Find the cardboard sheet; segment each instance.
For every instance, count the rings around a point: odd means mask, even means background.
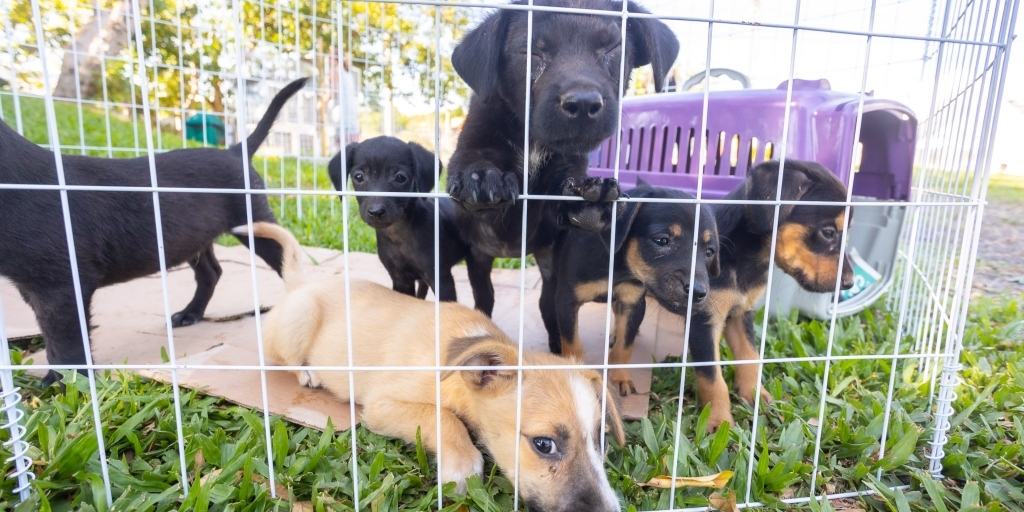
[[[215,247],[224,272],[208,308],[205,321],[195,325],[171,330],[177,362],[184,365],[255,365],[259,364],[252,276],[248,250],[243,247]],[[97,363],[161,364],[161,346],[169,350],[161,281],[159,274],[98,290],[93,300],[92,354]],[[314,428],[324,428],[329,416],[338,430],[350,427],[349,404],[334,399],[329,393],[300,387],[289,371],[265,370],[270,412]],[[260,370],[209,370],[188,368],[177,370],[179,384],[250,407],[263,408],[263,390]],[[647,316],[640,331],[633,354],[633,363],[648,362],[681,352],[683,320],[659,308],[653,301],[649,301]],[[496,269],[493,273],[496,301],[493,320],[515,340],[519,333],[521,273],[517,270]],[[8,337],[16,339],[40,334],[31,311],[10,282],[0,281],[0,299]],[[537,306],[540,294],[539,270],[527,268],[523,328],[526,349],[547,351],[547,336]],[[588,364],[602,362],[606,305],[589,303],[581,309],[580,327]],[[168,271],[168,295],[172,314],[187,305],[195,289],[193,273],[187,266]],[[313,261],[304,268],[310,279],[344,274],[344,254],[329,249],[306,248]],[[635,384],[640,393],[623,399],[622,410],[624,418],[637,419],[647,415],[652,372],[646,368],[632,371]],[[278,276],[257,258],[256,281],[260,308],[272,307],[284,294],[284,286]],[[352,253],[348,255],[351,276],[390,285],[390,279],[375,254]],[[454,268],[460,303],[472,307],[473,300],[464,265]],[[164,369],[139,370],[139,374],[170,382],[172,372]],[[46,361],[44,352],[30,355],[37,365]]]

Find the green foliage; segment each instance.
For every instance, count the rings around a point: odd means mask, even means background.
[[[838,360],[830,367],[815,493],[872,490],[878,494],[861,498],[861,506],[875,511],[1022,510],[1024,427],[1024,347],[1020,326],[1024,320],[1019,300],[980,300],[973,305],[964,339],[963,370],[944,462],[945,480],[932,480],[924,456],[930,433],[929,381],[915,370],[898,371],[885,456],[879,457],[882,421],[891,360]],[[97,387],[115,510],[286,510],[289,502],[310,501],[316,510],[352,510],[351,434],[310,429],[270,418],[278,498],[271,498],[262,414],[194,391],[183,391],[181,397],[189,493],[183,495],[170,386],[121,372],[98,376]],[[698,477],[729,469],[737,472],[728,485],[742,499],[747,490],[770,508],[785,508],[779,499],[809,495],[823,363],[767,364],[764,379],[778,402],[760,410],[751,481],[747,479],[752,408],[733,406],[738,426],[704,434],[708,411],[696,407],[689,385],[694,372],[688,370],[680,425],[676,425],[680,366],[655,370],[650,418],[626,424],[627,445],[611,449],[606,466],[613,486],[635,510],[667,509],[670,490],[640,486],[656,475],[670,474],[678,444],[677,475]],[[37,477],[31,507],[65,509],[104,508],[94,426],[86,379],[71,373],[67,394],[33,391],[36,380],[18,372],[16,382],[26,388],[27,435]],[[374,510],[430,510],[436,508],[436,466],[420,444],[406,445],[359,428],[357,434],[357,477],[362,506]],[[892,351],[893,316],[876,309],[838,323],[833,351],[836,356]],[[766,356],[822,355],[827,345],[827,323],[784,320],[770,324]],[[465,497],[445,489],[446,510],[510,511],[513,485],[490,464],[483,479],[471,479]],[[706,506],[710,490],[678,489],[674,506]],[[12,506],[9,479],[0,482],[4,505]],[[836,510],[828,501],[805,505],[812,510]],[[21,352],[11,352],[16,364],[21,362]],[[0,460],[10,455],[0,447]]]

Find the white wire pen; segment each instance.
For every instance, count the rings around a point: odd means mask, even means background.
[[[602,373],[601,427],[607,427],[608,371],[679,369],[667,510],[703,510],[704,508],[676,508],[681,497],[675,480],[687,465],[681,461],[684,415],[693,413],[691,404],[683,411],[687,368],[758,366],[749,432],[741,433],[735,468],[744,473],[740,508],[761,507],[768,496],[755,490],[755,462],[769,426],[760,394],[768,365],[821,364],[807,495],[781,501],[798,505],[822,498],[832,473],[821,460],[828,460],[831,441],[822,440],[840,362],[866,361],[885,369],[883,412],[875,452],[882,459],[906,415],[898,399],[907,391],[897,375],[900,364],[913,371],[916,383],[927,384],[930,414],[923,465],[936,478],[942,476],[992,161],[994,137],[1019,7],[1019,0],[947,0],[937,3],[926,34],[896,26],[889,34],[877,11],[886,3],[873,0],[867,10],[867,26],[833,26],[858,9],[832,13],[831,19],[802,17],[801,13],[814,7],[796,0],[792,20],[759,21],[756,15],[729,19],[710,0],[706,14],[684,15],[680,6],[670,12],[630,13],[625,2],[610,11],[536,5],[530,0],[518,6],[495,1],[367,0],[361,18],[352,1],[335,2],[323,14],[324,0],[305,3],[230,0],[231,27],[219,26],[208,17],[190,21],[182,4],[173,13],[160,13],[152,4],[144,15],[141,0],[126,1],[125,53],[99,56],[99,91],[84,96],[79,68],[84,59],[95,57],[73,37],[67,49],[55,50],[45,24],[47,16],[61,14],[74,25],[83,23],[83,8],[74,2],[68,13],[41,12],[40,0],[30,0],[35,45],[15,30],[8,4],[0,6],[6,44],[5,63],[10,62],[10,92],[0,95],[0,106],[14,113],[4,119],[23,135],[25,99],[35,96],[31,83],[18,77],[38,74],[48,139],[40,145],[54,151],[57,185],[0,183],[0,190],[59,194],[85,363],[44,365],[13,363],[8,354],[8,333],[0,303],[0,412],[12,437],[3,444],[12,454],[14,490],[23,500],[29,496],[33,475],[15,372],[50,369],[87,375],[104,496],[101,499],[110,507],[114,502],[97,374],[111,370],[160,370],[170,372],[179,480],[184,497],[198,487],[190,484],[179,371],[259,371],[269,495],[283,499],[277,491],[267,371],[347,371],[351,420],[349,468],[354,509],[362,510],[361,491],[373,482],[361,481],[355,396],[356,372],[432,372],[436,393],[436,508],[447,503],[440,477],[445,454],[442,453],[442,371],[486,370],[473,366],[450,366],[443,358],[440,303],[434,300],[434,364],[425,366],[369,366],[353,359],[350,282],[359,269],[350,266],[352,197],[417,197],[434,202],[434,299],[440,280],[441,202],[450,196],[441,190],[417,193],[356,192],[349,187],[346,160],[341,158],[341,190],[318,189],[326,138],[334,123],[344,152],[348,104],[329,76],[336,57],[338,82],[344,81],[346,52],[362,51],[364,97],[382,100],[372,87],[403,88],[397,48],[383,48],[389,17],[433,18],[425,65],[432,75],[434,178],[439,184],[441,171],[444,60],[449,36],[445,32],[445,8],[482,12],[486,8],[526,17],[527,37],[533,41],[535,14],[549,13],[600,16],[620,21],[620,37],[626,42],[629,20],[661,20],[677,27],[706,27],[703,87],[698,133],[691,150],[698,169],[695,199],[619,198],[612,211],[629,203],[668,203],[694,205],[694,233],[700,228],[701,206],[754,203],[774,208],[769,261],[774,263],[782,205],[842,206],[848,219],[859,208],[903,208],[897,268],[889,296],[895,330],[882,341],[893,344],[874,353],[860,353],[843,346],[839,311],[841,277],[837,276],[826,321],[827,339],[821,355],[773,355],[767,313],[759,327],[758,360],[687,362],[691,328],[689,317],[682,330],[683,360],[610,365],[610,345],[604,345],[602,364],[524,365],[527,320],[527,206],[534,201],[582,201],[582,198],[532,193],[529,189],[530,159],[523,159],[518,341],[519,361],[505,368],[517,371],[513,506],[518,509],[520,480],[519,445],[523,426],[523,372],[594,369]],[[783,173],[779,172],[775,200],[739,201],[708,197],[710,105],[715,101],[710,71],[717,66],[712,44],[719,48],[728,26],[742,31],[746,26],[785,31],[790,49],[781,138],[772,142],[781,168],[794,157],[789,132],[796,122],[795,85],[798,49],[807,47],[808,33],[864,40],[863,60],[849,66],[859,76],[853,146],[857,149],[882,40],[923,46],[922,104],[928,103],[916,129],[916,160],[909,201],[855,197],[859,159],[851,158],[845,202],[782,200]],[[183,364],[176,350],[160,207],[161,194],[245,194],[247,223],[252,226],[252,196],[280,197],[280,218],[320,219],[320,195],[330,203],[333,218],[335,197],[340,198],[348,364],[338,366],[267,366],[263,356],[260,305],[253,234],[247,241],[257,331],[258,364]],[[93,292],[79,274],[71,201],[89,191],[149,194],[152,197],[169,362],[159,364],[96,364],[90,352],[85,301]],[[202,115],[202,144],[207,145],[207,115],[214,115],[235,127],[234,136],[246,153],[247,120],[257,105],[249,103],[249,93],[290,70],[281,71],[292,63],[301,73],[303,57],[327,71],[296,97],[295,122],[309,125],[315,132],[282,133],[278,177],[270,177],[267,159],[261,170],[268,189],[253,189],[249,160],[244,158],[244,189],[164,187],[157,181],[156,154],[171,146],[154,127],[178,117],[183,124],[189,115]],[[61,151],[147,158],[151,186],[68,185]],[[158,31],[169,30],[180,40],[216,37],[229,40],[221,57],[234,53],[234,67],[209,66],[204,44],[197,44],[198,68],[191,67],[182,47],[177,48],[177,62],[162,62]],[[620,64],[612,177],[631,170],[632,150],[625,138],[623,107],[632,70],[627,69],[625,49]],[[197,82],[223,82],[234,91],[228,113],[210,113],[205,99],[197,107],[186,93],[191,75]],[[62,55],[74,64],[74,98],[54,99],[49,58]],[[523,154],[530,154],[532,44],[527,45]],[[57,103],[74,107],[77,142],[60,140]],[[610,254],[605,312],[604,339],[612,335],[615,254]],[[128,142],[114,139],[111,110],[125,109],[133,134]],[[337,96],[338,121],[314,113],[308,118],[308,102]],[[38,67],[19,68],[18,51],[37,51]],[[848,226],[841,240],[840,270],[852,243]],[[116,15],[116,8],[97,7],[92,10],[99,23]],[[872,495],[872,490],[824,494],[828,499]],[[103,109],[103,125],[88,126],[89,110]],[[246,36],[244,22],[255,15],[264,26]],[[260,73],[246,67],[258,57],[274,70]],[[169,75],[180,90],[169,96],[159,89]],[[768,277],[764,304],[772,305],[774,271]],[[380,9],[380,26],[371,22],[370,9]],[[696,237],[689,279],[696,277]],[[610,230],[614,241],[617,216],[612,214]],[[887,476],[881,468],[871,472],[879,480]],[[312,169],[312,182],[306,181],[303,169]],[[373,52],[389,57],[372,63]],[[276,41],[267,23],[277,23]],[[312,29],[312,47],[302,31]],[[774,65],[782,77],[783,58]]]

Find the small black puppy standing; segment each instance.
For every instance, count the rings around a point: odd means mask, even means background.
[[[662,307],[675,314],[686,316],[689,294],[695,310],[702,307],[708,294],[709,279],[719,275],[719,239],[713,213],[707,205],[701,206],[698,233],[693,232],[697,208],[694,203],[642,202],[626,202],[618,205],[614,244],[610,242],[610,229],[595,233],[579,229],[568,229],[562,233],[554,248],[555,268],[554,277],[544,282],[541,300],[541,313],[548,331],[550,351],[583,360],[583,350],[579,339],[578,310],[586,302],[607,302],[609,254],[614,253],[612,289],[615,321],[612,348],[608,358],[611,364],[630,364],[634,340],[645,315],[646,295],[651,294]],[[677,190],[651,186],[638,179],[637,188],[628,192],[629,198],[694,199],[693,195]],[[636,392],[627,368],[609,369],[609,380],[623,396]],[[695,268],[691,266],[694,246],[697,251]]]
[[[35,314],[45,340],[49,364],[85,364],[85,360],[59,191],[0,189],[0,274],[12,280]],[[155,273],[160,269],[152,192],[67,191],[87,326],[91,299],[96,289]],[[188,262],[196,273],[197,289],[192,301],[172,318],[173,327],[189,325],[201,320],[222,271],[213,251],[213,240],[247,221],[245,194],[169,193],[159,194],[167,268]],[[154,156],[159,187],[244,189],[244,159],[250,159],[265,139],[285,102],[305,85],[306,78],[291,82],[274,98],[253,133],[247,139],[247,155],[239,143],[227,149],[197,148],[171,151]],[[55,155],[24,138],[0,121],[0,184],[58,185]],[[67,185],[151,187],[149,158],[111,159],[72,155],[61,155]],[[275,241],[258,239],[254,251],[280,274],[282,249]],[[264,194],[251,195],[253,221],[276,222]],[[249,180],[252,189],[264,189],[263,181],[250,165]],[[45,387],[60,378],[53,370],[42,380]],[[247,246],[248,237],[238,237]]]
[[[761,204],[723,203],[714,208],[721,241],[721,274],[712,280],[708,307],[693,312],[690,343],[693,360],[699,362],[720,361],[720,340],[723,334],[736,360],[759,360],[758,342],[754,332],[753,309],[764,294],[771,263],[770,253],[776,206]],[[848,257],[840,270],[840,245],[847,222],[844,205],[783,204],[779,208],[777,237],[775,244],[775,264],[792,277],[806,290],[821,293],[833,293],[838,276],[844,290],[853,285],[852,267]],[[785,201],[818,201],[842,203],[846,201],[847,190],[837,177],[819,164],[787,159],[783,173],[781,199]],[[729,392],[719,366],[704,365],[696,367],[698,393],[702,404],[712,403],[708,428],[716,428],[724,421],[732,422]],[[779,161],[767,161],[749,171],[746,180],[726,196],[727,200],[776,201],[780,168]],[[734,366],[736,390],[741,399],[751,404],[755,401],[759,364],[739,364]],[[771,396],[763,386],[760,395],[770,404]]]
[[[552,272],[550,247],[562,226],[558,225],[568,212],[572,223],[596,232],[611,215],[611,204],[620,192],[615,179],[587,178],[588,154],[616,131],[620,83],[620,64],[625,58],[626,81],[634,68],[651,64],[657,90],[662,89],[666,75],[679,53],[679,42],[667,25],[653,18],[631,18],[627,20],[625,40],[622,36],[622,17],[590,14],[534,11],[532,41],[528,36],[528,12],[503,8],[488,17],[459,43],[452,53],[452,66],[474,91],[467,116],[449,165],[448,191],[456,201],[456,218],[463,237],[483,253],[496,257],[520,257],[524,236],[528,253],[534,253],[546,280]],[[535,0],[532,5],[620,12],[623,1],[601,0]],[[528,201],[527,226],[523,233],[523,202],[516,200],[523,191],[524,164],[529,165],[527,190],[531,194],[582,196],[586,201]],[[530,88],[530,152],[524,151],[527,83]],[[648,12],[631,0],[625,4],[629,13]],[[515,0],[512,5],[525,5],[527,0]]]
[[[439,199],[439,248],[440,282],[435,287],[434,200],[425,198],[386,196],[357,196],[361,219],[376,230],[378,255],[392,279],[394,291],[425,298],[428,285],[441,301],[457,301],[455,284],[451,268],[465,259],[477,309],[490,316],[494,303],[494,293],[490,275],[494,258],[472,249],[459,235],[455,222],[455,206],[450,198]],[[356,191],[403,193],[428,192],[434,188],[435,154],[413,142],[406,143],[394,137],[380,136],[347,146],[344,154],[346,169]],[[342,190],[342,154],[338,153],[328,164],[328,172],[336,190]]]

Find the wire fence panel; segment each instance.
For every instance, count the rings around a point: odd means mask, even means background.
[[[791,505],[903,491],[922,475],[942,479],[956,403],[963,343],[999,114],[1019,4],[1018,0],[865,0],[841,3],[648,0],[644,10],[631,2],[527,0],[515,2],[420,0],[325,1],[213,0],[61,2],[34,0],[0,8],[0,110],[8,138],[21,137],[49,151],[44,178],[0,171],[0,217],[31,197],[55,198],[40,217],[58,219],[66,288],[81,360],[58,361],[34,336],[15,335],[8,324],[21,296],[36,313],[46,310],[28,281],[0,272],[18,292],[0,300],[0,402],[9,503],[55,495],[46,478],[78,478],[96,507],[223,507],[242,496],[270,506],[298,502],[340,510],[535,510],[537,488],[556,494],[555,471],[536,475],[535,404],[558,401],[529,387],[537,375],[600,375],[598,449],[608,485],[625,510],[674,510]],[[493,15],[524,32],[500,37],[501,57],[471,54],[498,67],[520,58],[525,71],[495,70],[493,80],[523,80],[522,91],[503,83],[487,102],[522,103],[483,131],[515,129],[495,151],[515,152],[509,175],[517,190],[499,221],[512,235],[502,249],[485,255],[494,264],[494,318],[514,342],[516,358],[499,365],[515,374],[504,397],[503,432],[486,432],[453,408],[450,375],[480,371],[484,381],[499,373],[492,360],[456,361],[451,352],[454,312],[436,300],[445,281],[449,216],[469,211],[449,193],[450,169],[481,102],[451,59],[460,40]],[[596,203],[540,184],[565,152],[571,165],[621,185],[601,234],[605,250],[637,229],[623,212],[683,205],[695,212],[672,227],[688,235],[675,278],[686,284],[681,316],[664,304],[653,280],[633,277],[647,311],[631,335],[650,346],[653,360],[620,360],[619,338],[629,338],[621,280],[637,263],[641,249],[614,249],[589,292],[577,287],[573,300],[603,302],[587,312],[603,342],[601,356],[542,365],[530,354],[539,332],[552,333],[542,288],[559,280],[555,238],[536,247],[531,234],[551,228],[560,236],[579,227],[537,221]],[[372,197],[422,205],[434,264],[418,280],[421,299],[434,300],[429,357],[402,354],[410,364],[360,361],[357,281],[374,273],[356,253],[377,253],[385,228],[371,228],[362,209]],[[271,266],[252,227],[268,215],[297,236],[318,265],[344,279],[336,294],[343,299],[345,365],[279,364],[266,349],[267,304],[275,293],[259,275]],[[171,278],[188,262],[201,289],[204,252],[242,243],[247,281],[219,285],[248,290],[232,322],[253,316],[252,361],[198,362],[181,346],[215,331],[184,331]],[[153,212],[147,273],[160,276],[159,315],[107,317],[91,332],[90,309],[100,259],[82,205],[104,195],[118,198],[112,223]],[[280,375],[337,375],[348,395],[348,420],[366,413],[365,377],[423,375],[423,389],[394,389],[399,397],[413,396],[395,422],[410,421],[409,404],[429,406],[411,447],[373,435],[395,431],[372,425],[318,435],[281,400]],[[565,106],[565,91],[551,96],[550,45],[560,37],[574,53],[598,37],[616,41],[599,56],[610,88],[596,109],[616,104],[601,144],[572,152],[551,148],[544,116]],[[764,279],[749,290],[732,275],[728,307],[690,292],[702,278],[701,227],[726,211],[753,212],[771,228],[759,234]],[[421,172],[434,186],[403,191],[358,190],[351,144],[380,136],[417,143],[437,157]],[[28,376],[59,370],[81,409],[61,413],[94,443],[80,477],[49,468],[61,443],[33,410],[61,394],[24,389]],[[176,257],[181,197],[238,199],[247,233],[221,237],[198,254]],[[829,269],[793,269],[795,239],[786,217],[834,207],[838,236]],[[758,197],[738,195],[768,160],[784,168],[815,160],[834,175],[845,197],[793,197],[779,171]],[[89,341],[116,318],[132,323],[162,362],[94,360]],[[149,400],[116,392],[112,382],[131,380],[127,372],[163,376],[169,397],[161,426],[111,417]],[[189,174],[185,183],[158,172],[175,162],[214,161],[208,150],[236,147],[238,183]],[[461,427],[484,449],[501,440],[513,462],[487,451],[479,480],[443,482],[466,450],[446,437]],[[608,446],[623,403],[615,371],[651,376],[638,420],[626,422],[626,446]],[[254,376],[251,408],[227,409],[222,389],[189,390],[194,375]],[[682,47],[672,62],[630,68],[653,36],[636,30],[661,22]],[[252,139],[275,96],[301,77],[310,77],[284,106],[265,138]],[[119,183],[82,159],[137,159],[132,180]],[[738,401],[725,390],[726,417],[705,396],[708,376],[737,382]],[[142,460],[146,430],[161,430],[162,461]],[[605,32],[557,33],[558,20],[586,18]],[[692,195],[629,193],[640,181]],[[557,420],[572,423],[584,408],[576,397]],[[476,252],[492,250],[482,234],[462,232]],[[811,271],[826,275],[813,291],[799,279]],[[722,321],[715,331],[694,320],[697,311]],[[36,235],[12,225],[0,229],[24,242]],[[210,294],[223,272],[214,257]],[[143,476],[158,466],[169,475],[148,481]],[[102,240],[103,251],[119,252],[118,240]],[[327,317],[311,303],[303,312],[311,318]],[[723,335],[733,357],[718,359]],[[705,332],[716,347],[702,359]],[[744,242],[722,238],[720,252]],[[137,277],[125,269],[108,283]]]

